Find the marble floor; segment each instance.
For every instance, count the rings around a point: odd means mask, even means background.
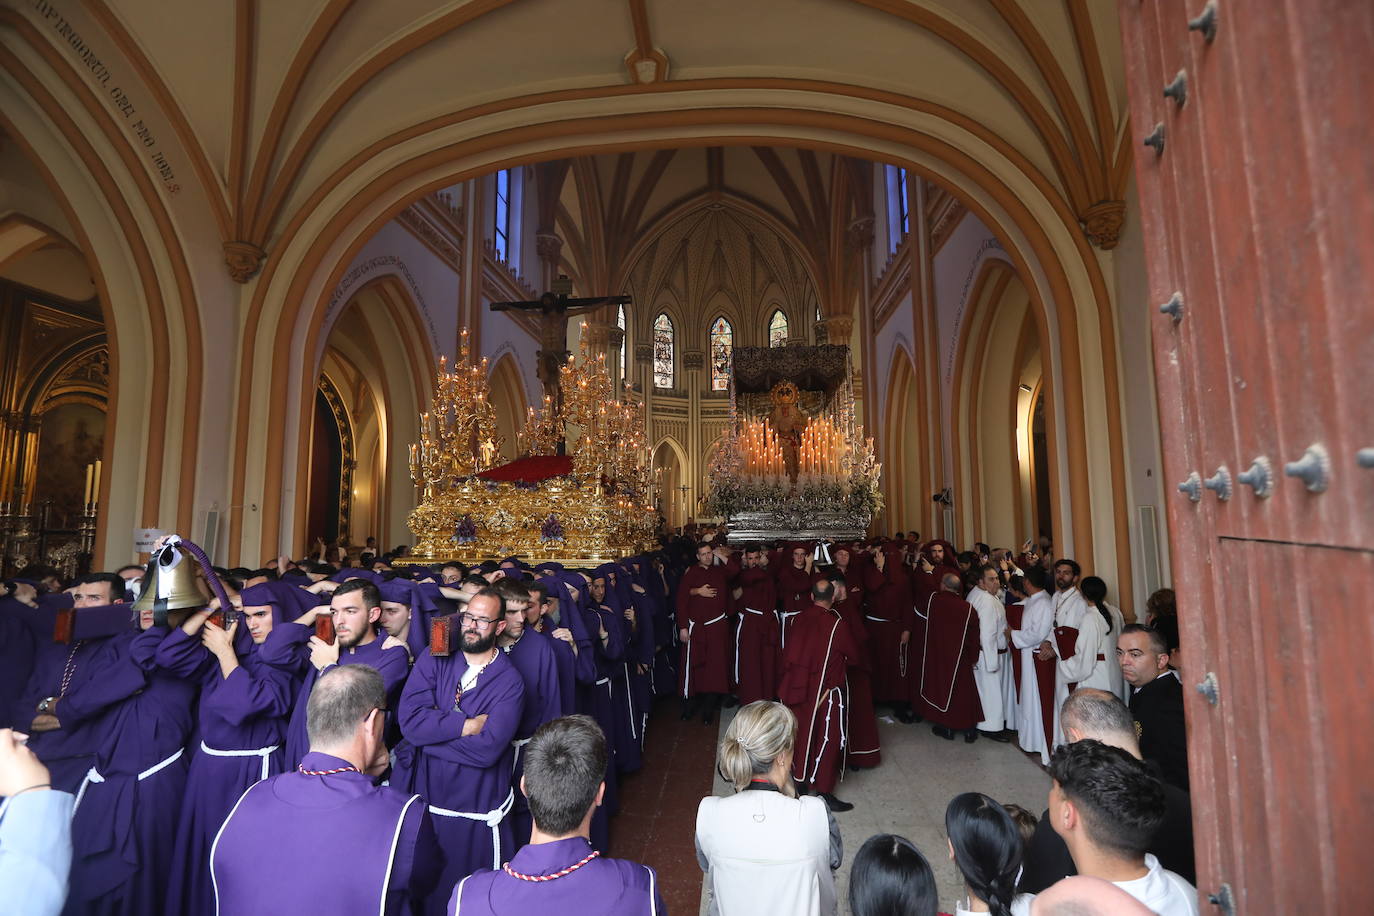
[[[934,735],[927,723],[905,725],[880,716],[881,767],[846,774],[835,795],[856,805],[852,811],[836,815],[843,836],[844,861],[836,876],[841,913],[846,913],[847,883],[851,858],[871,835],[890,832],[909,838],[929,859],[938,883],[941,911],[952,912],[963,891],[961,878],[949,857],[943,813],[949,800],[963,791],[979,791],[1003,803],[1016,803],[1039,815],[1045,809],[1050,781],[1036,757],[1025,755],[1014,743],[1004,744],[981,739],[969,746],[960,737],[951,743]],[[730,794],[730,788],[716,775],[713,790],[720,795]],[[730,710],[720,724],[719,735],[723,736],[734,710]],[[701,913],[706,913],[706,893],[703,885]]]

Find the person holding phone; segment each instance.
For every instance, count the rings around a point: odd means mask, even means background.
[[[0,887],[10,899],[23,902],[24,912],[33,916],[57,916],[65,903],[72,850],[71,837],[72,794],[52,789],[47,768],[26,745],[27,735],[7,729],[0,729],[0,812]]]

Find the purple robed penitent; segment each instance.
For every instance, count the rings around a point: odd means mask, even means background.
[[[141,633],[130,632],[106,640],[91,661],[93,678],[67,694],[59,705],[63,726],[94,726],[101,737],[94,763],[79,788],[72,824],[73,856],[65,914],[151,916],[164,913],[165,888],[163,869],[172,856],[190,759],[184,750],[194,728],[193,706],[198,685],[158,669],[154,660],[157,647],[168,634],[166,627],[153,627]]]
[[[214,836],[234,803],[250,785],[283,769],[285,727],[295,693],[295,683],[290,674],[263,663],[257,648],[246,636],[246,628],[240,627],[236,648],[240,665],[225,678],[218,660],[202,645],[200,635],[188,635],[178,627],[157,646],[156,666],[176,676],[194,680],[201,685],[197,730],[173,857],[164,870],[167,877],[167,909],[169,913],[214,913],[208,861],[209,851]]]
[[[314,627],[293,623],[275,626],[262,645],[262,658],[268,664],[300,677],[301,681],[294,701],[286,734],[285,769],[294,769],[309,748],[306,726],[306,712],[309,697],[321,672],[310,663],[309,638],[314,635]],[[387,694],[389,709],[394,709],[410,669],[410,657],[405,645],[393,639],[387,646],[387,637],[384,631],[367,644],[340,650],[339,665],[368,664],[381,674]]]
[[[454,890],[447,911],[450,916],[511,916],[515,914],[556,914],[560,916],[644,916],[667,913],[657,887],[657,876],[651,868],[631,861],[596,857],[565,875],[544,881],[528,881],[510,876],[503,871],[480,871],[459,884]],[[509,863],[512,871],[531,877],[553,875],[581,862],[592,852],[589,842],[581,836],[523,847]]]
[[[235,805],[215,840],[211,861],[218,908],[207,911],[226,914],[325,913],[335,916],[411,913],[411,902],[432,892],[440,867],[440,853],[423,799],[375,784],[370,777],[353,770],[320,776],[288,771],[252,786]],[[303,758],[301,768],[317,773],[349,767],[346,760],[312,751]],[[330,863],[338,855],[348,859],[345,866]],[[285,850],[285,854],[262,854],[265,848]]]
[[[60,697],[78,690],[91,680],[96,671],[95,661],[107,639],[79,639],[67,644],[39,641],[32,672],[26,689],[12,709],[11,716],[19,730],[29,733],[28,746],[49,770],[51,783],[54,789],[75,793],[94,760],[101,737],[96,723],[77,724],[42,733],[31,732],[30,728],[39,702],[46,697]],[[58,711],[60,720],[61,702],[59,698]]]
[[[523,765],[522,747],[540,726],[562,715],[562,702],[554,647],[539,634],[527,630],[517,642],[503,648],[504,653],[520,674],[524,685],[523,714],[516,733],[512,783],[514,791],[514,803],[511,815],[513,850],[529,842],[531,827],[528,803],[520,788]]]
[[[391,784],[425,797],[446,862],[437,891],[426,900],[425,913],[442,914],[452,885],[477,869],[500,863],[510,850],[511,837],[508,816],[514,798],[511,784],[512,744],[523,714],[524,686],[520,674],[504,653],[498,652],[455,706],[455,695],[468,665],[462,653],[440,658],[425,652],[418,658],[400,699],[399,716],[404,739],[397,749]],[[461,732],[469,717],[488,716],[480,733],[464,737]]]

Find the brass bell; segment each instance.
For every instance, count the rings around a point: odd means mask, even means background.
[[[152,556],[143,577],[140,595],[133,607],[134,612],[153,610],[155,624],[165,624],[168,611],[206,608],[209,600],[196,576],[197,563],[188,553],[175,545],[167,545]]]

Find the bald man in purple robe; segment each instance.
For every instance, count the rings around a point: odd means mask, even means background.
[[[525,617],[530,601],[530,591],[516,579],[503,578],[494,587],[505,599],[504,617],[506,626],[497,639],[497,645],[519,671],[524,685],[524,711],[513,742],[514,756],[512,783],[515,793],[511,817],[513,851],[529,841],[531,823],[527,801],[518,788],[523,769],[521,750],[541,725],[562,715],[562,703],[558,668],[551,642],[525,627]]]
[[[588,840],[593,811],[602,803],[609,755],[605,735],[591,718],[579,715],[557,719],[541,727],[527,747],[522,789],[529,798],[534,824],[531,842],[498,869],[479,871],[457,884],[448,903],[448,916],[492,916],[521,913],[567,916],[647,916],[666,913],[653,869],[630,861],[601,857]]]
[[[391,784],[425,797],[446,862],[437,892],[427,897],[424,913],[443,914],[448,889],[478,868],[499,865],[512,846],[508,815],[515,800],[511,779],[514,752],[512,745],[523,715],[524,687],[520,672],[495,643],[505,626],[504,601],[496,590],[486,587],[471,598],[461,620],[460,651],[446,657],[425,653],[418,658],[400,700],[399,718],[404,739],[397,747]]]
[[[263,663],[258,648],[281,619],[281,608],[275,604],[252,604],[265,598],[251,586],[241,592],[242,616],[227,630],[208,620],[212,610],[200,610],[158,644],[154,658],[157,668],[199,684],[198,741],[194,745],[173,855],[165,868],[168,913],[214,913],[208,858],[212,840],[227,813],[247,787],[283,769],[285,729],[296,687],[291,675]]]
[[[440,853],[423,799],[373,782],[389,765],[384,739],[386,694],[382,677],[367,664],[330,667],[318,680],[307,705],[307,720],[310,748],[297,768],[256,784],[245,792],[224,822],[212,850],[210,863],[216,891],[215,912],[227,914],[311,913],[399,915],[412,912],[412,903],[432,892],[440,869]]]
[[[294,768],[309,749],[305,718],[310,694],[319,675],[334,665],[368,664],[380,673],[386,686],[389,708],[394,708],[409,672],[410,658],[406,645],[385,632],[376,632],[382,611],[380,590],[368,578],[355,578],[345,582],[335,590],[327,607],[315,607],[290,623],[275,628],[261,647],[265,663],[300,677],[301,683],[291,714],[286,737],[286,768]],[[336,639],[327,643],[314,634],[315,619],[322,614],[332,615]]]

